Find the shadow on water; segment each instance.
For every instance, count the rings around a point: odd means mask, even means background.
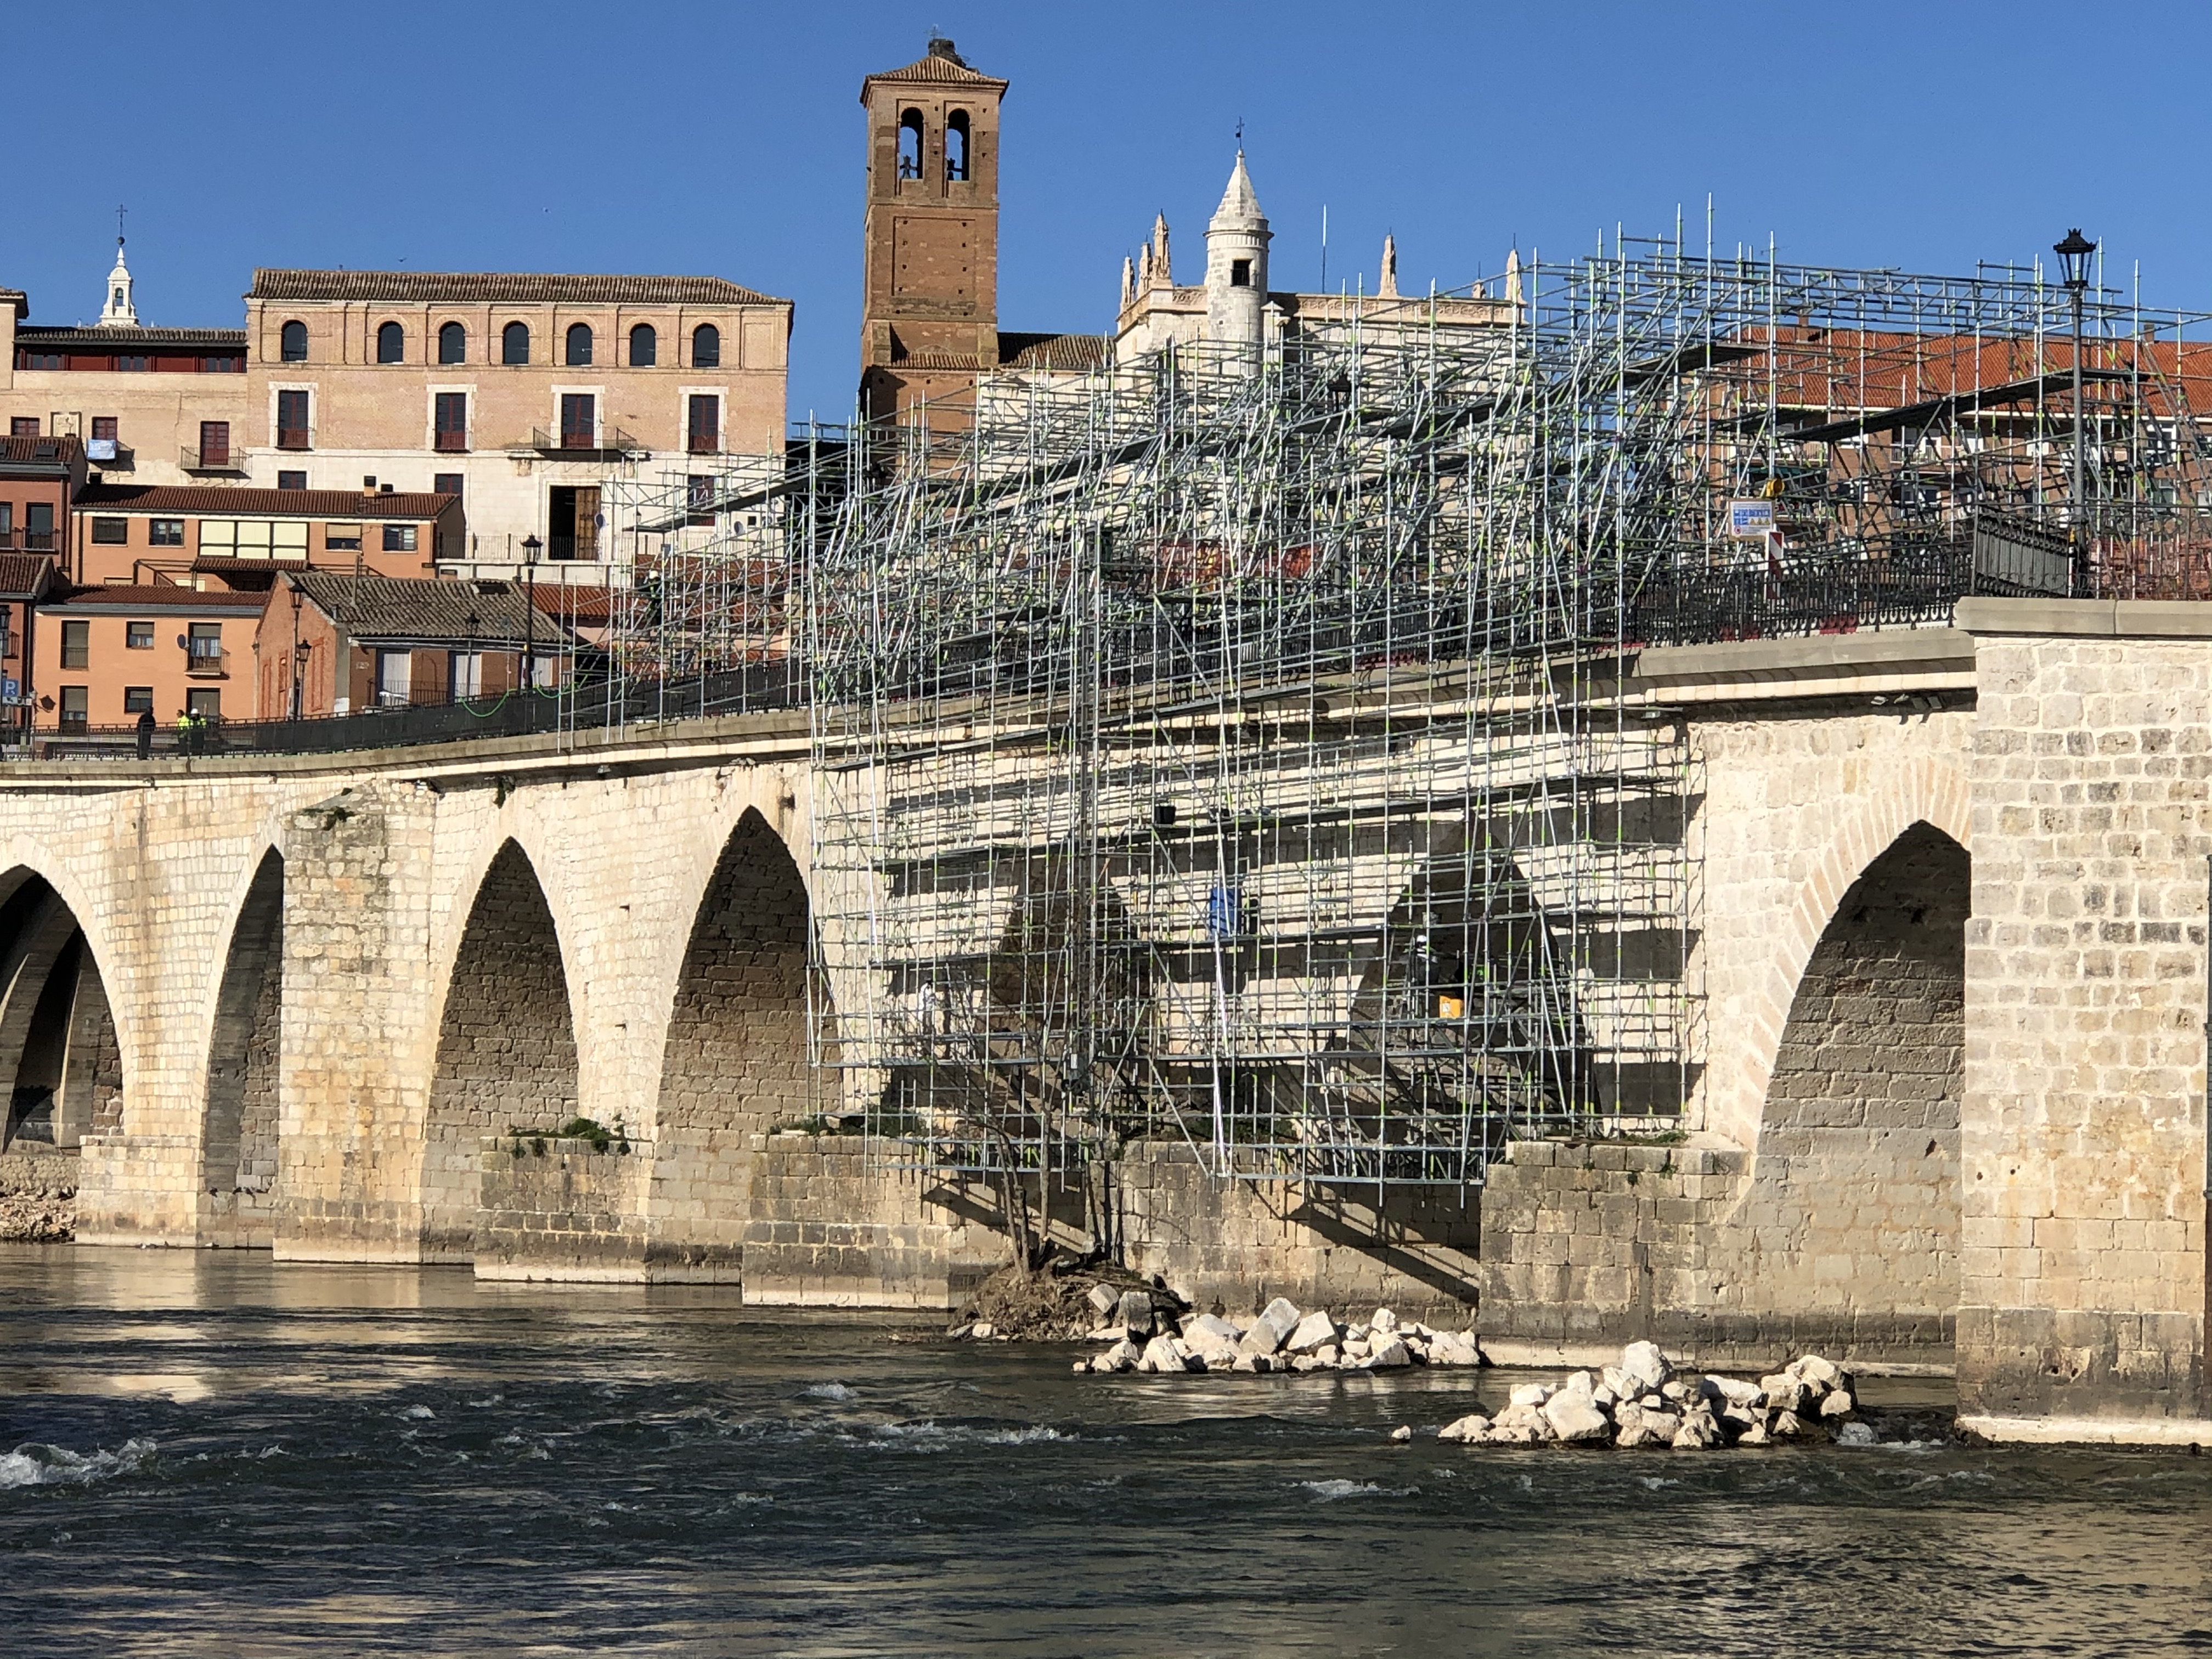
[[[1066,1350],[892,1341],[912,1321],[743,1308],[729,1289],[478,1285],[466,1272],[273,1266],[264,1255],[0,1249],[0,1621],[7,1651],[56,1655],[521,1654],[1058,1655],[1960,1654],[2201,1653],[2212,1650],[2212,1462],[2171,1454],[1970,1449],[1946,1439],[1942,1384],[1889,1384],[1875,1446],[1705,1455],[1390,1445],[1390,1427],[1431,1428],[1504,1393],[1505,1373],[1419,1372],[1379,1378],[1072,1378]]]

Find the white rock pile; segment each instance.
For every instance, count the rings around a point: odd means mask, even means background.
[[[1570,1374],[1560,1384],[1528,1383],[1511,1389],[1508,1405],[1493,1417],[1470,1413],[1440,1430],[1439,1438],[1484,1444],[1586,1443],[1630,1448],[1659,1446],[1688,1449],[1765,1445],[1835,1430],[1853,1418],[1857,1406],[1851,1377],[1827,1358],[1808,1353],[1755,1382],[1714,1374],[1680,1376],[1655,1344],[1644,1341],[1624,1348],[1619,1364]]]
[[[1364,1321],[1340,1323],[1328,1310],[1303,1311],[1287,1299],[1278,1297],[1245,1323],[1212,1313],[1176,1320],[1162,1316],[1144,1291],[1130,1291],[1115,1298],[1100,1288],[1092,1303],[1107,1322],[1090,1333],[1090,1340],[1107,1345],[1095,1357],[1073,1362],[1075,1372],[1170,1374],[1207,1372],[1263,1373],[1389,1370],[1420,1364],[1477,1366],[1486,1363],[1472,1332],[1443,1332],[1419,1322],[1401,1322],[1389,1308],[1376,1309]]]

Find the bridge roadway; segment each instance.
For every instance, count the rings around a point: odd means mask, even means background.
[[[1692,975],[1703,1000],[1686,1139],[1673,1146],[1517,1146],[1479,1196],[1395,1192],[1386,1204],[1211,1179],[1180,1146],[1142,1146],[1060,1207],[1108,1205],[1127,1260],[1209,1300],[1389,1301],[1433,1315],[1472,1308],[1494,1352],[1557,1358],[1647,1333],[1709,1361],[1819,1345],[1870,1364],[1955,1365],[1963,1413],[1990,1433],[2208,1437],[2205,1392],[2207,775],[2212,775],[2212,605],[1973,599],[1950,629],[1648,651],[1621,694],[1678,714],[1698,755]],[[777,1132],[805,1111],[810,753],[804,714],[331,756],[7,764],[0,779],[0,1063],[18,1102],[52,1089],[52,1146],[17,1139],[0,1157],[0,1182],[73,1182],[82,1243],[263,1247],[298,1261],[471,1261],[485,1276],[729,1279],[757,1301],[943,1308],[1001,1257],[988,1193],[872,1169],[848,1139]],[[578,1114],[623,1128],[629,1152],[514,1135]]]

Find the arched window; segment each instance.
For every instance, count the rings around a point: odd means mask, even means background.
[[[507,324],[502,331],[501,343],[501,362],[507,365],[526,365],[530,361],[530,333],[526,325],[518,320]]]
[[[449,321],[441,326],[438,335],[438,361],[442,365],[461,364],[466,361],[466,333],[464,325],[458,322]]]
[[[720,334],[717,327],[711,324],[702,324],[693,331],[692,362],[694,367],[704,368],[720,368]]]
[[[908,109],[901,115],[898,142],[898,177],[902,179],[919,179],[921,176],[921,161],[924,131],[923,117],[919,110]]]
[[[567,331],[565,341],[565,365],[572,367],[590,366],[592,361],[592,332],[587,325],[577,323],[570,325]]]
[[[283,362],[304,362],[307,357],[307,330],[303,321],[289,320],[283,324],[280,334],[280,357]]]
[[[402,325],[388,320],[379,326],[376,337],[376,362],[380,364],[398,364],[404,361],[404,343]]]
[[[948,182],[966,182],[970,177],[969,147],[969,118],[964,111],[953,111],[948,118],[945,138],[945,176]]]
[[[650,324],[640,323],[634,325],[629,333],[629,360],[631,367],[652,367],[657,364],[657,333]]]

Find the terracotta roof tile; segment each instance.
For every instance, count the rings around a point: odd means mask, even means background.
[[[52,344],[97,349],[105,351],[128,345],[219,345],[243,350],[246,337],[243,329],[134,327],[114,325],[25,325],[16,331],[17,344]]]
[[[75,509],[223,515],[228,514],[334,519],[386,520],[428,520],[436,518],[456,497],[422,492],[370,495],[343,490],[284,490],[215,485],[123,485],[105,483],[86,487],[75,497]]]
[[[76,457],[81,441],[74,434],[64,434],[59,437],[0,435],[0,463],[64,467]]]
[[[67,588],[57,593],[42,609],[116,608],[142,611],[164,607],[203,610],[229,610],[240,614],[258,614],[266,604],[266,593],[226,591],[204,591],[179,586],[105,585]]]
[[[459,304],[482,303],[604,303],[725,305],[790,303],[714,276],[342,270],[257,268],[248,299],[313,301],[377,301]]]
[[[861,101],[866,102],[867,83],[878,82],[893,82],[954,84],[993,88],[1004,91],[1009,82],[978,72],[957,59],[932,53],[903,68],[872,74],[865,77]]]
[[[1079,372],[1103,367],[1110,358],[1111,337],[1104,335],[1003,332],[998,335],[1001,365],[1020,368]]]
[[[48,586],[58,580],[53,560],[47,556],[25,553],[0,553],[0,598],[18,599],[40,596]]]

